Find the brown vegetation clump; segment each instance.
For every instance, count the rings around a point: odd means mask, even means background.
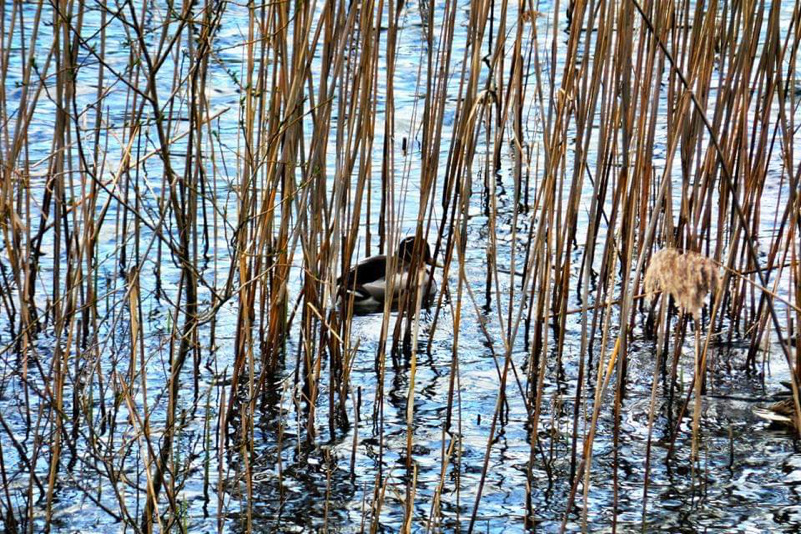
[[[719,274],[718,267],[713,260],[699,253],[692,251],[681,252],[676,249],[669,248],[661,250],[654,254],[645,275],[644,284],[646,293],[650,298],[660,291],[671,295],[683,312],[692,314],[697,319],[705,298],[708,293],[716,291],[719,284]]]

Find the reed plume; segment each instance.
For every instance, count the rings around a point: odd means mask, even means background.
[[[646,272],[644,282],[646,294],[652,299],[658,291],[671,295],[682,312],[691,314],[696,323],[695,334],[695,350],[694,359],[695,377],[693,381],[693,388],[695,396],[692,427],[692,442],[693,476],[695,463],[698,459],[698,436],[700,425],[703,376],[706,370],[705,359],[701,353],[700,333],[701,329],[700,312],[707,294],[716,292],[720,284],[717,264],[711,259],[697,252],[691,251],[682,252],[672,248],[666,248],[655,253]]]
[[[706,295],[717,291],[720,281],[718,266],[713,260],[697,252],[691,251],[682,252],[672,248],[666,248],[655,253],[646,272],[644,283],[645,292],[649,298],[653,298],[658,292],[666,293],[672,296],[681,310],[685,313],[690,313],[694,319],[698,320]]]

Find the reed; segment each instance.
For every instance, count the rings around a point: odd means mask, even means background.
[[[696,321],[700,319],[704,301],[710,293],[714,296],[720,284],[719,269],[718,265],[711,259],[693,251],[680,252],[674,249],[663,249],[653,254],[644,278],[644,287],[646,294],[653,301],[659,292],[673,298],[679,308],[693,317]]]
[[[705,445],[704,398],[729,368],[768,372],[765,346],[781,353],[792,381],[792,416],[799,417],[797,328],[801,321],[798,164],[794,146],[798,109],[795,66],[801,41],[801,7],[774,2],[569,0],[548,6],[502,0],[419,2],[131,2],[110,6],[75,0],[0,4],[0,520],[7,532],[50,532],[77,519],[60,498],[62,491],[131,531],[351,529],[356,513],[362,530],[438,531],[516,528],[546,524],[590,530],[630,528],[618,520],[636,507],[645,528],[658,507],[650,480],[661,464],[689,460],[697,473]],[[440,292],[432,304],[412,284],[397,307],[365,319],[338,303],[337,280],[363,257],[386,253],[389,277],[399,269],[393,254],[400,239],[412,235],[432,246]],[[622,481],[623,447],[631,447],[629,420],[640,419],[633,396],[648,406],[644,469]],[[498,490],[519,498],[522,517],[497,517]],[[690,448],[680,430],[690,402],[694,402]],[[692,372],[680,355],[691,340],[696,348]],[[642,486],[643,502],[631,504],[631,483]],[[652,447],[655,434],[665,436],[668,448]]]
[[[701,314],[705,299],[710,292],[714,296],[718,290],[720,283],[718,266],[713,260],[693,251],[680,252],[674,249],[663,249],[653,254],[644,278],[644,288],[647,296],[653,298],[658,292],[671,297],[682,312],[691,315],[695,322],[695,343],[694,366],[695,374],[693,379],[695,399],[692,428],[693,432],[691,457],[693,462],[698,461],[698,436],[701,412],[701,396],[706,366],[702,364],[700,338],[702,325]]]

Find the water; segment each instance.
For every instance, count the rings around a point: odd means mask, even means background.
[[[720,363],[710,376],[701,425],[699,473],[690,473],[690,418],[682,421],[672,463],[665,463],[678,400],[668,409],[669,390],[661,374],[653,432],[647,510],[643,519],[643,489],[655,347],[637,320],[630,345],[626,394],[622,404],[619,443],[613,444],[612,390],[605,395],[595,441],[588,503],[580,495],[569,511],[573,413],[580,346],[581,314],[568,318],[563,361],[557,368],[555,350],[548,359],[538,436],[540,443],[527,488],[531,448],[526,403],[517,386],[525,389],[529,352],[522,329],[512,345],[513,372],[506,387],[507,416],[495,429],[475,530],[514,533],[523,530],[528,494],[532,503],[530,522],[538,532],[557,531],[566,515],[567,531],[579,530],[585,506],[590,532],[610,531],[615,508],[618,531],[640,530],[678,532],[716,531],[741,532],[796,531],[801,525],[801,457],[791,433],[771,428],[752,414],[751,407],[769,402],[788,372],[776,343],[764,357],[770,368],[766,376],[741,371],[748,344],[712,347],[711,361]],[[379,384],[375,361],[382,319],[379,315],[354,318],[350,335],[359,342],[352,370],[348,412],[352,425],[331,435],[327,427],[327,381],[322,380],[316,418],[318,438],[313,448],[305,446],[305,423],[293,374],[299,332],[290,332],[284,367],[270,390],[275,397],[254,422],[252,528],[256,532],[358,531],[370,518],[377,473],[381,472],[384,495],[378,522],[380,532],[401,530],[407,497],[407,400],[412,362],[409,356],[388,363],[383,385],[383,429],[380,433],[374,402]],[[507,320],[513,226],[517,224],[516,263],[519,270],[533,212],[514,218],[513,151],[505,148],[496,186],[498,217],[490,221],[479,189],[484,175],[477,169],[467,225],[466,270],[477,302],[464,298],[455,369],[451,294],[432,333],[433,314],[424,311],[416,363],[412,450],[416,479],[412,530],[423,532],[436,495],[440,499],[442,531],[464,529],[470,521],[496,407],[504,349],[499,309]],[[183,512],[182,522],[189,532],[244,531],[247,493],[241,454],[231,445],[220,458],[217,423],[222,392],[228,393],[238,306],[235,298],[221,307],[216,334],[217,351],[203,353],[196,399],[190,370],[183,375],[175,465],[181,466],[177,500]],[[93,409],[98,436],[81,433],[76,464],[64,466],[54,506],[54,531],[117,532],[124,528],[109,512],[122,514],[114,489],[123,492],[128,514],[137,522],[144,505],[144,443],[126,404],[119,406],[116,433],[101,430],[97,404]],[[242,43],[247,34],[247,10],[230,3],[215,43],[216,61],[210,66],[207,92],[219,145],[215,193],[229,209],[229,223],[214,243],[202,272],[220,288],[226,275],[211,271],[215,260],[226,267],[232,256],[227,243],[236,222],[236,152],[241,149],[238,81],[245,80]],[[418,4],[403,6],[395,81],[396,139],[409,138],[408,193],[401,205],[402,232],[414,231],[419,198],[422,86],[418,86],[418,69],[425,52],[425,29]],[[21,354],[5,349],[0,360],[0,405],[7,426],[0,434],[11,504],[22,509],[28,489],[28,470],[16,448],[32,454],[39,410],[47,403],[32,395],[32,422],[25,416],[24,391],[18,371]],[[172,303],[155,296],[155,247],[145,262],[141,281],[147,362],[147,401],[139,388],[133,400],[141,416],[146,401],[152,429],[164,428]],[[100,309],[110,315],[99,327],[100,362],[78,362],[84,371],[97,363],[107,378],[127,371],[126,343],[129,338],[124,279],[118,275],[118,235],[112,224],[104,226],[98,253],[99,295],[108,294]],[[43,195],[55,105],[43,97],[29,127],[30,154],[33,198]],[[109,78],[107,169],[117,169],[123,149],[126,100],[125,86]],[[140,167],[148,219],[157,222],[163,172],[155,156]],[[115,20],[108,27],[107,67],[123,75],[130,67],[126,30]],[[44,371],[33,376],[31,387],[41,388],[51,366],[55,340],[49,328],[35,337],[36,350],[29,355]],[[86,110],[95,97],[96,59],[82,48],[80,79],[87,82],[77,97],[77,109]],[[491,237],[498,241],[500,299],[485,294],[487,246]],[[175,298],[181,273],[164,250],[160,282],[165,295]],[[467,2],[458,10],[454,73],[459,73],[466,43]],[[584,385],[583,397],[592,399],[602,345],[596,338]],[[41,280],[52,280],[55,259],[52,232],[45,235]],[[20,49],[17,41],[5,87],[18,99]],[[692,345],[685,345],[679,367],[685,394],[692,371]],[[35,55],[42,64],[52,39],[52,26],[42,25]],[[115,451],[113,478],[87,452]],[[84,21],[84,34],[91,37],[100,27],[100,11],[91,6]],[[175,56],[166,60],[159,89],[168,98]],[[94,380],[94,401],[114,402],[116,392]],[[455,380],[453,427],[445,428],[450,380]],[[533,144],[543,141],[535,112],[525,126]],[[773,214],[781,189],[773,182],[763,212]],[[46,482],[50,458],[43,454],[36,457],[35,471]],[[444,140],[453,136],[454,95],[445,118]],[[291,280],[292,303],[300,288],[300,255]],[[36,530],[43,527],[44,501],[35,504]],[[476,155],[477,168],[482,170],[489,151],[482,143]],[[20,4],[29,32],[35,5]],[[9,318],[3,314],[2,346],[10,344]],[[589,214],[581,211],[578,243],[583,242]],[[200,329],[200,342],[207,345],[210,333],[208,323]],[[110,202],[109,221],[120,215],[118,202]],[[792,8],[783,6],[782,26],[787,29]],[[550,18],[542,17],[540,35],[548,35]],[[201,287],[203,306],[208,309],[211,292]],[[573,289],[569,309],[582,306]],[[142,158],[155,147],[153,140],[136,158]],[[379,84],[378,99],[383,106],[386,88]],[[67,393],[65,411],[71,414],[73,398]],[[336,175],[333,155],[328,163],[329,176]],[[359,422],[354,419],[357,398],[361,398]],[[653,164],[664,165],[664,153],[657,153]],[[435,17],[443,18],[442,4],[435,4]],[[182,140],[173,147],[176,155],[186,148]],[[142,241],[149,244],[153,234],[144,229]],[[374,150],[375,168],[380,168],[380,150]],[[444,164],[449,144],[445,141],[441,155]],[[384,131],[380,114],[375,132]],[[53,20],[48,6],[42,20]],[[379,220],[375,204],[371,221]],[[373,194],[381,197],[376,179]],[[182,158],[174,158],[179,173]]]

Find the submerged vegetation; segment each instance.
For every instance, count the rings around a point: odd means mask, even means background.
[[[717,490],[757,456],[753,442],[761,428],[745,405],[762,402],[782,374],[791,384],[794,419],[798,417],[801,304],[801,157],[794,151],[799,101],[797,58],[801,37],[801,4],[685,0],[427,1],[115,2],[14,0],[0,3],[0,515],[6,532],[89,531],[444,531],[650,529],[655,521],[676,531],[740,525],[739,510],[760,504],[754,529],[801,524],[776,485],[776,500]],[[374,315],[355,317],[338,284],[361,258],[384,253],[388,276],[405,269],[425,282],[432,268],[437,295],[412,282],[396,304],[387,299]],[[797,426],[770,443],[791,452]]]

